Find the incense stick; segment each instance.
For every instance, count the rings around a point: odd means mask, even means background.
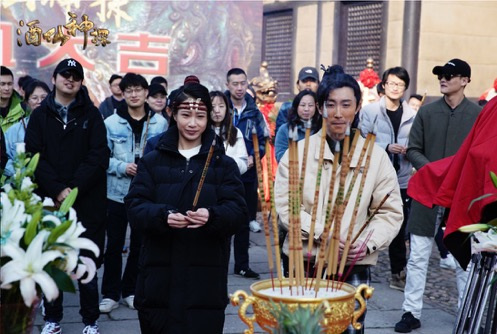
[[[378,206],[368,218],[366,221],[357,233],[353,239],[352,238],[351,244],[354,244],[357,240],[358,238],[365,229],[369,224],[374,217],[379,211],[391,194],[393,190],[386,194]]]
[[[197,205],[201,190],[203,186],[210,163],[213,153],[216,142],[216,137],[214,137],[212,144],[209,150],[205,165],[204,166],[198,186],[194,199],[192,207],[193,207],[192,211],[196,210]]]

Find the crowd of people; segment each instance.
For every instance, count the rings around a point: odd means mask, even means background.
[[[256,217],[259,199],[256,156],[265,157],[269,126],[250,92],[247,74],[242,68],[231,68],[226,75],[226,91],[209,91],[195,75],[187,76],[182,86],[169,92],[167,78],[159,76],[149,81],[137,73],[113,74],[108,81],[111,95],[95,107],[84,84],[84,69],[76,59],[64,59],[56,66],[52,78],[53,90],[44,82],[28,76],[18,79],[18,91],[14,90],[14,74],[6,66],[1,67],[0,85],[1,165],[4,181],[14,173],[12,161],[17,143],[25,142],[27,153],[40,153],[40,161],[35,174],[39,195],[51,197],[58,206],[74,187],[80,192],[74,206],[86,230],[84,236],[94,241],[102,251],[99,258],[86,254],[104,269],[100,294],[97,275],[89,284],[79,284],[80,310],[85,334],[99,333],[98,318],[101,313],[109,313],[123,305],[137,310],[142,333],[222,333],[228,297],[227,284],[231,246],[234,254],[233,274],[249,279],[259,279],[260,275],[249,267],[249,231],[260,232]],[[404,291],[403,316],[394,327],[396,332],[407,333],[421,326],[422,301],[433,240],[437,240],[441,253],[441,267],[455,269],[461,297],[468,272],[452,258],[441,241],[446,213],[443,207],[428,208],[409,196],[409,180],[415,171],[430,163],[455,154],[472,128],[481,107],[465,98],[464,90],[471,80],[471,68],[464,60],[453,59],[432,69],[440,85],[441,98],[425,106],[423,96],[415,94],[405,99],[411,78],[406,69],[398,66],[387,69],[376,86],[378,99],[364,103],[359,82],[337,65],[326,68],[321,80],[317,68],[305,67],[300,70],[296,84],[298,94],[280,107],[275,124],[274,151],[278,165],[275,181],[275,201],[279,222],[284,273],[288,276],[289,182],[289,133],[297,132],[299,161],[306,155],[306,172],[300,214],[302,241],[314,238],[314,249],[308,261],[314,267],[318,247],[327,222],[326,203],[335,201],[343,182],[331,165],[348,172],[348,183],[355,169],[366,178],[360,191],[356,190],[343,210],[340,240],[345,241],[352,219],[363,223],[374,212],[366,229],[348,251],[347,265],[355,268],[347,279],[350,284],[370,283],[370,266],[376,263],[380,250],[388,249],[391,267],[390,288]],[[44,301],[44,334],[61,334],[63,293],[53,302]],[[366,145],[368,135],[375,133],[376,142],[367,161],[361,161],[359,148],[348,158],[343,151],[345,139],[358,131],[357,147]],[[123,271],[122,255],[129,227],[129,254]],[[346,333],[363,333],[364,327],[359,330],[350,327]],[[307,128],[309,145],[303,146]],[[361,224],[351,227],[356,233],[361,229]],[[259,147],[254,147],[254,133]],[[312,211],[317,211],[314,223]]]

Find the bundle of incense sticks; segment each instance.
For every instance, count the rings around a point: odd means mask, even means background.
[[[332,289],[338,289],[349,274],[352,266],[358,261],[357,256],[350,262],[348,272],[344,273],[350,248],[365,229],[387,199],[391,192],[386,195],[374,211],[363,224],[358,233],[352,239],[352,234],[355,228],[361,196],[369,168],[375,140],[376,124],[375,119],[375,127],[372,133],[368,134],[361,149],[357,147],[359,133],[357,129],[351,144],[350,129],[346,132],[342,150],[339,141],[335,143],[327,204],[324,208],[325,216],[324,229],[320,238],[319,247],[316,257],[316,265],[315,272],[311,274],[309,266],[304,273],[304,258],[300,220],[304,174],[306,170],[306,163],[309,146],[305,141],[301,164],[299,169],[298,128],[289,128],[288,161],[288,187],[289,227],[288,232],[289,254],[289,285],[291,293],[299,294],[306,289],[312,289],[318,295],[323,275],[323,269],[326,268],[326,276],[338,279]],[[274,289],[275,287],[273,273],[274,267],[273,258],[270,245],[274,245],[278,273],[279,287],[282,287],[282,277],[277,224],[272,184],[270,188],[272,227],[268,220],[269,211],[264,200],[264,194],[262,189],[261,199],[269,265]],[[308,240],[307,259],[310,263],[314,236],[314,231],[317,218],[316,210],[321,200],[319,196],[324,158],[324,150],[326,143],[326,121],[327,117],[326,106],[324,106],[321,139],[319,151],[319,162],[316,177],[316,187],[312,211],[310,232]],[[354,203],[352,217],[346,230],[347,236],[342,250],[340,250],[340,235],[342,228],[341,223],[345,211],[355,187],[359,187],[357,196]],[[263,175],[259,157],[257,135],[254,129],[253,134],[254,146],[257,150],[255,157],[258,175]],[[351,163],[356,149],[360,149],[356,168],[351,168]],[[361,246],[364,248],[372,233],[370,230]],[[315,276],[314,280],[305,280],[305,276]],[[271,241],[270,232],[271,226],[274,237]],[[335,197],[335,186],[338,182],[338,189]],[[346,181],[351,172],[350,181]],[[343,256],[338,259],[341,251]]]

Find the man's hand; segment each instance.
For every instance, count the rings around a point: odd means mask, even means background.
[[[209,219],[209,211],[204,208],[200,208],[196,211],[189,211],[185,212],[187,213],[186,220],[191,224],[187,227],[189,228],[198,228],[205,225]]]
[[[368,248],[365,244],[363,247],[363,243],[360,241],[356,241],[355,244],[351,245],[350,246],[347,256],[347,263],[350,263],[356,261],[360,261],[364,259],[366,257]],[[340,253],[340,257],[342,256],[345,244],[343,240],[340,240],[339,247]]]
[[[56,207],[59,208],[62,203],[67,196],[68,196],[72,189],[68,187],[64,189],[57,195],[55,203]]]
[[[249,157],[248,155],[248,169],[252,168],[254,165],[254,157],[250,155]]]
[[[399,144],[389,144],[388,147],[388,152],[394,154],[406,154],[407,147]]]
[[[137,172],[137,164],[133,163],[128,163],[125,170],[126,174],[130,176],[136,176]]]
[[[172,228],[183,228],[187,227],[190,223],[186,220],[186,216],[180,213],[169,213],[167,217],[167,221],[168,225]]]

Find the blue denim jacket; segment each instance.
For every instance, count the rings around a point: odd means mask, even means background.
[[[117,114],[114,114],[105,119],[105,123],[107,131],[107,140],[111,153],[109,167],[107,170],[107,198],[116,202],[123,203],[123,199],[127,194],[131,183],[132,177],[126,174],[126,165],[135,161],[134,142],[135,142],[131,127],[128,122]],[[146,144],[146,140],[161,133],[167,129],[167,122],[165,118],[154,113],[150,120],[145,140],[143,139],[147,130],[146,122],[143,127],[142,138],[138,154],[142,157],[143,148]]]

